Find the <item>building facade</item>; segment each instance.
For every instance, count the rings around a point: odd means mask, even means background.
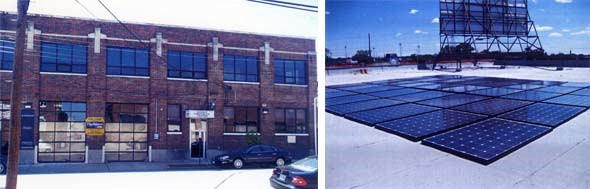
[[[270,144],[291,152],[298,158],[314,153],[314,102],[317,92],[315,41],[311,39],[208,30],[149,24],[125,24],[133,34],[116,22],[30,14],[26,40],[23,103],[30,103],[36,117],[32,140],[35,148],[21,151],[21,163],[72,162],[96,163],[122,161],[147,161],[202,160],[255,143]],[[15,31],[10,26],[16,15],[9,13],[0,13],[0,36],[0,107],[2,131],[7,131]],[[87,134],[87,118],[104,119],[104,134]],[[4,133],[3,142],[8,139]]]

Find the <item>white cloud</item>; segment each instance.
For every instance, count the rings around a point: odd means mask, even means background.
[[[434,23],[439,23],[440,22],[438,17],[434,18],[433,18],[431,22]]]
[[[533,3],[537,3],[537,0],[532,0]]]
[[[574,1],[572,0],[555,0],[555,2],[560,3],[571,3]]]
[[[410,14],[415,14],[419,12],[419,10],[415,9],[411,9],[409,13]]]
[[[569,34],[573,35],[590,35],[590,31],[588,28],[587,30],[577,31],[579,32],[573,32]]]
[[[549,34],[549,37],[561,37],[564,35],[562,34],[557,32],[553,32]]]
[[[415,30],[414,33],[417,34],[427,34],[429,33],[421,30]]]
[[[398,33],[395,34],[395,37],[399,37],[404,34],[398,32]]]
[[[539,26],[535,29],[537,29],[537,31],[548,31],[554,29],[550,26]]]
[[[567,33],[572,31],[569,29],[562,29],[561,31]]]
[[[326,16],[327,15],[330,15],[330,12],[329,11],[325,11]]]

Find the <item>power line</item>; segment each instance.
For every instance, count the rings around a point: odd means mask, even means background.
[[[78,1],[80,0],[75,0],[76,3],[80,5],[83,9],[85,9],[87,13],[89,13],[93,18],[94,16],[95,21],[97,19],[96,15],[91,12],[87,7],[80,2]]]
[[[262,0],[260,1],[265,1],[279,3],[292,5],[304,7],[314,8],[316,9],[319,7],[315,6],[302,4],[289,2],[274,0]]]
[[[264,4],[276,6],[286,8],[288,8],[300,10],[312,12],[316,12],[317,13],[319,11],[310,9],[297,7],[296,6],[292,6],[285,4],[275,3],[274,1],[266,0],[246,0],[252,2]]]

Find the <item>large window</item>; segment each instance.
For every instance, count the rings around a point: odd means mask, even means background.
[[[276,59],[274,62],[274,71],[275,83],[284,84],[290,84],[305,85],[307,80],[306,77],[306,68],[305,61],[299,60],[294,60]]]
[[[200,79],[207,79],[207,57],[205,53],[186,52],[178,51],[168,51],[168,77],[175,78]]]
[[[15,44],[13,41],[9,41],[0,39],[0,70],[12,70],[14,59],[14,48]]]
[[[40,113],[39,118],[39,141],[38,162],[85,162],[85,144],[86,140],[85,135],[86,103],[68,102],[55,102],[41,101],[39,108]]]
[[[181,118],[181,105],[175,104],[169,104],[167,107],[167,117],[168,131],[171,132],[181,132],[182,119]]]
[[[142,76],[149,76],[149,51],[146,49],[131,48],[115,47],[107,47],[107,74],[112,75],[119,75]]]
[[[249,132],[258,133],[259,131],[259,112],[257,107],[224,107],[224,116],[225,132],[230,133],[245,133]]]
[[[243,56],[225,55],[223,59],[224,61],[224,81],[233,81],[254,82],[259,82],[258,71],[258,57]]]
[[[41,42],[41,66],[40,70],[43,72],[55,72],[78,73],[87,73],[87,47],[82,45],[70,44],[64,44]]]
[[[10,112],[10,102],[8,101],[0,100],[0,138],[1,151],[0,152],[2,154],[6,154],[7,152],[4,147],[8,148],[9,132]]]
[[[106,105],[105,116],[106,121],[105,130],[105,153],[107,161],[144,161],[147,159],[148,119],[148,105],[144,104],[121,104],[109,103]]]
[[[281,133],[307,133],[307,128],[306,109],[287,109],[279,108],[274,111],[275,119],[275,125],[276,131],[274,132]]]

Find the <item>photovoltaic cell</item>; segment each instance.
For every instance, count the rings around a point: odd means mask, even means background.
[[[529,84],[543,85],[547,86],[560,85],[566,82],[554,81],[548,81],[536,80],[534,81],[530,81]]]
[[[551,128],[535,125],[515,122],[493,118],[438,135],[424,139],[422,144],[447,152],[472,161],[487,165],[505,156],[551,131]]]
[[[540,88],[535,90],[535,91],[550,92],[564,94],[572,92],[580,89],[581,88],[573,87],[555,86],[548,86],[550,87]]]
[[[349,119],[369,125],[373,125],[379,123],[392,120],[410,116],[428,112],[438,110],[439,108],[425,106],[413,104],[403,104],[399,105],[391,106],[388,107],[358,112],[345,115]]]
[[[541,103],[536,103],[511,112],[506,113],[499,116],[501,118],[543,125],[552,127],[556,127],[570,119],[574,117],[578,114],[584,111],[585,109],[581,107],[569,106],[553,104]]]
[[[349,103],[362,101],[375,99],[379,98],[377,97],[365,95],[359,94],[357,95],[353,95],[338,97],[326,99],[326,106],[331,106],[336,105]]]
[[[401,101],[392,100],[388,99],[376,99],[374,100],[370,100],[366,101],[356,102],[331,106],[326,107],[327,111],[338,115],[342,115],[355,112],[384,107],[400,104],[405,103]]]
[[[400,119],[388,122],[377,124],[375,128],[415,141],[421,140],[427,137],[451,130],[486,118],[486,116],[460,112],[451,110],[438,110],[436,111]]]
[[[477,102],[463,105],[451,108],[451,109],[469,112],[488,115],[493,116],[497,115],[513,110],[532,104],[532,102],[507,99],[498,98],[489,99]]]
[[[467,85],[463,85],[461,86],[457,86],[448,88],[444,88],[441,90],[446,91],[455,92],[459,93],[471,91],[483,89],[490,88],[488,87],[483,86]]]
[[[490,89],[485,89],[473,91],[466,92],[470,94],[475,94],[480,95],[498,97],[496,96],[501,96],[518,92],[523,91],[518,89],[504,88],[488,88]]]
[[[417,82],[415,83],[410,83],[397,85],[397,86],[404,87],[416,87],[418,86],[431,85],[435,83],[429,83]]]
[[[331,98],[345,96],[358,94],[353,92],[348,91],[336,90],[332,89],[331,91],[326,93],[326,98]]]
[[[569,94],[577,95],[590,96],[590,88],[585,88],[571,93]]]
[[[425,92],[426,90],[417,89],[409,88],[402,88],[404,89],[399,89],[384,91],[371,93],[367,93],[367,95],[375,96],[384,98],[402,95],[416,93],[421,92]]]
[[[373,86],[364,88],[360,88],[350,89],[348,90],[350,91],[358,93],[367,93],[383,91],[398,89],[401,89],[401,87],[388,86],[384,86],[380,85],[378,86]]]
[[[518,89],[525,90],[529,90],[536,89],[544,87],[544,85],[527,84],[515,84],[517,85],[512,85],[505,87],[508,88]]]
[[[586,82],[566,82],[568,83],[564,83],[559,86],[572,87],[577,87],[579,88],[590,87],[590,83]]]
[[[365,84],[362,85],[346,87],[338,88],[341,90],[345,90],[349,91],[354,92],[354,90],[360,90],[373,87],[380,86],[382,85]]]
[[[546,102],[559,104],[576,106],[589,107],[590,107],[590,97],[586,96],[572,95],[564,95],[562,96],[556,97],[542,102]]]
[[[479,96],[475,95],[461,94],[456,94],[454,95],[447,96],[416,102],[419,104],[434,106],[438,107],[447,108],[451,107],[465,104],[482,100],[488,99],[490,97]]]
[[[521,92],[515,93],[503,96],[501,97],[504,98],[515,99],[519,100],[536,101],[541,101],[549,99],[555,97],[562,95],[558,93],[554,93],[535,91],[523,91]]]
[[[427,91],[425,92],[415,93],[411,94],[398,96],[390,97],[389,98],[391,99],[404,101],[409,102],[414,102],[424,100],[441,97],[451,95],[453,95],[453,93],[450,93],[438,91]]]

